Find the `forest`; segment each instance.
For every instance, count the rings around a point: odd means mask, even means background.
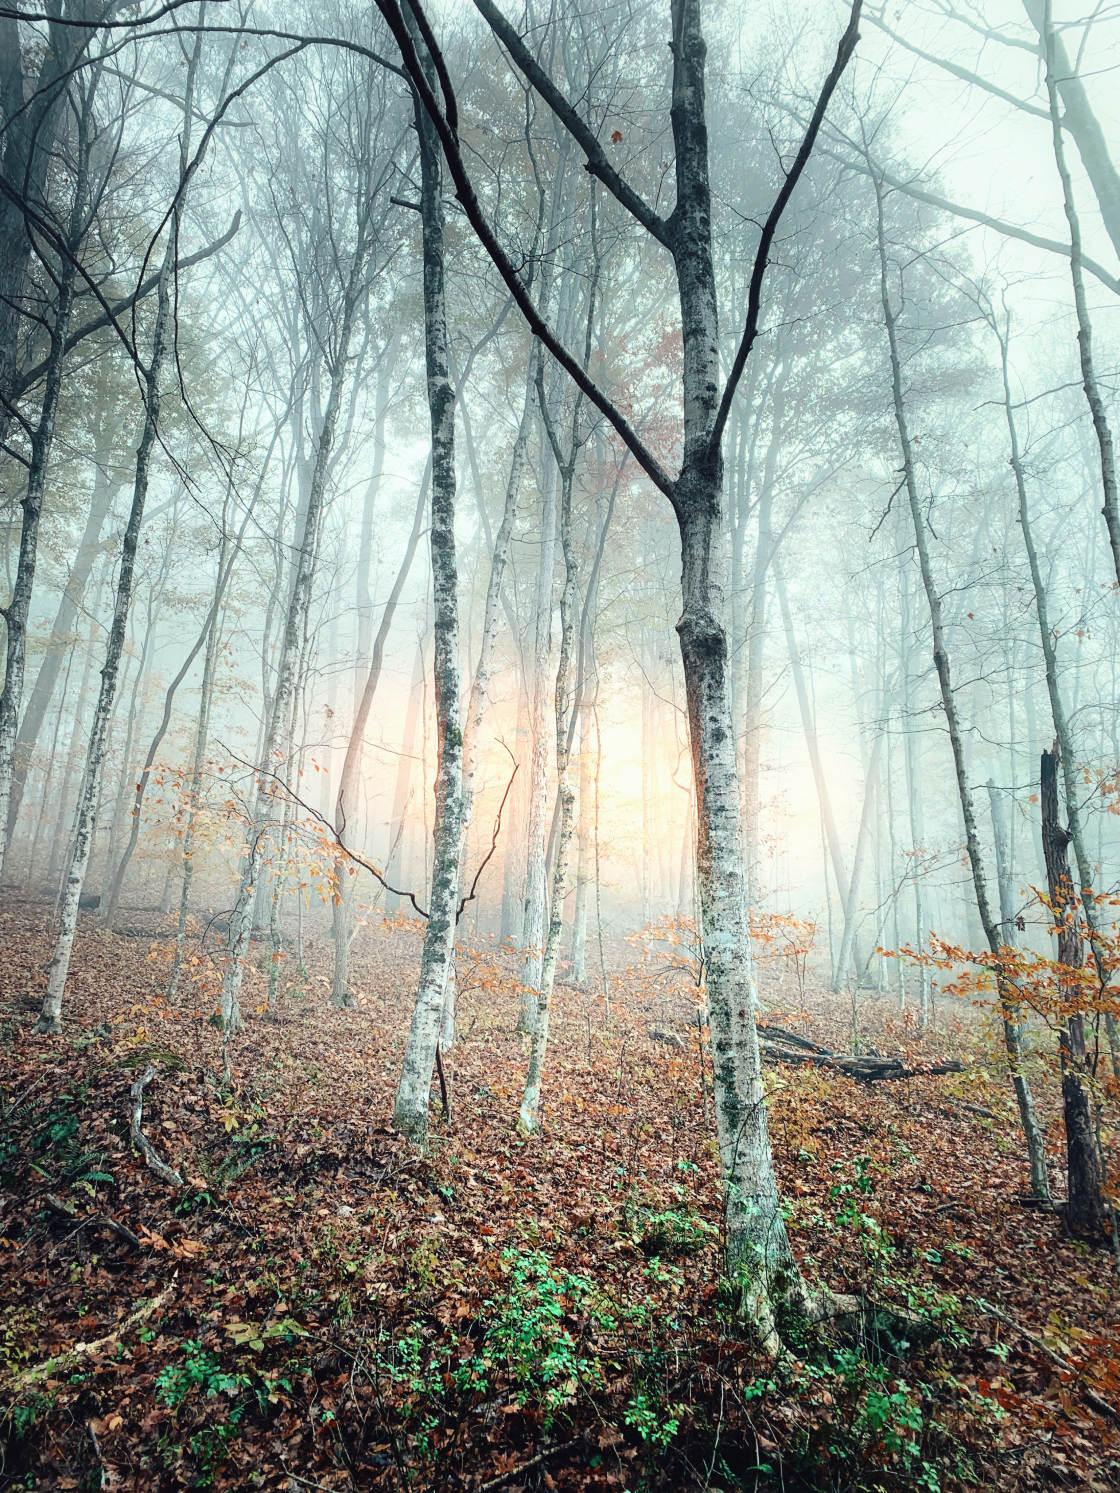
[[[0,1490],[678,1490],[876,1493],[1120,1489],[1120,127],[1120,5],[1046,0],[21,0],[0,6],[0,620]]]

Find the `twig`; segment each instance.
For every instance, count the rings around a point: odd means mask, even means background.
[[[387,892],[410,901],[417,914],[426,921],[428,913],[419,903],[411,891],[392,886],[380,870],[348,846],[334,824],[312,805],[300,797],[280,775],[268,769],[260,768],[231,752],[231,759],[264,777],[271,778],[289,799],[329,832],[335,845],[351,861],[369,872]],[[478,885],[483,872],[496,851],[503,813],[519,767],[515,761],[498,809],[489,850],[477,869],[468,893],[461,898],[456,915],[457,924],[467,905],[476,898]]]
[[[1079,1388],[1086,1401],[1100,1414],[1120,1425],[1120,1410],[1115,1407],[1085,1384],[1084,1377],[1075,1366],[1052,1349],[1043,1341],[1001,1310],[981,1298],[974,1298],[972,1303],[987,1314],[1009,1326],[1063,1371],[1079,1380]]]
[[[553,1457],[571,1449],[580,1444],[582,1438],[577,1437],[568,1441],[546,1449],[520,1465],[477,1486],[473,1493],[487,1493],[487,1490],[497,1488],[534,1467]]]
[[[460,919],[467,904],[475,898],[478,885],[483,872],[496,851],[500,831],[503,812],[519,768],[518,762],[514,759],[512,771],[501,800],[495,821],[490,848],[478,867],[468,894],[461,899],[456,916],[456,923]]]
[[[156,1075],[155,1064],[149,1064],[130,1089],[130,1131],[133,1142],[142,1155],[150,1170],[159,1178],[170,1185],[183,1186],[183,1180],[180,1174],[164,1162],[144,1135],[141,1128],[143,1113],[143,1091]]]

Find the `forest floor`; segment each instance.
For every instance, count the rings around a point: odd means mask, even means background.
[[[355,963],[356,1010],[330,1008],[324,950],[301,976],[286,960],[278,1009],[267,1011],[263,974],[251,972],[229,1090],[221,1089],[212,993],[187,991],[174,1010],[162,1002],[167,943],[154,933],[119,937],[84,921],[75,950],[63,1036],[46,1040],[31,1033],[49,947],[45,908],[9,902],[0,918],[0,1487],[46,1489],[702,1489],[1103,1489],[1120,1487],[1120,1302],[1111,1255],[1065,1239],[1059,1218],[1021,1205],[1027,1180],[1011,1097],[984,1019],[967,1007],[940,1011],[937,1030],[920,1039],[892,1002],[870,998],[860,1014],[863,1039],[915,1062],[964,1056],[964,1073],[864,1085],[824,1071],[769,1069],[772,1137],[795,1250],[809,1278],[919,1313],[909,1344],[879,1315],[859,1340],[787,1329],[788,1356],[767,1362],[737,1328],[716,1284],[721,1209],[688,971],[656,953],[613,976],[609,1014],[600,993],[559,986],[546,1079],[544,1134],[525,1142],[514,1131],[524,1069],[510,956],[486,948],[462,959],[450,1122],[435,1121],[429,1154],[420,1158],[387,1124],[416,978],[419,941],[411,930],[366,930]],[[771,968],[763,980],[770,1019],[847,1050],[851,1018],[817,987]],[[141,1127],[184,1185],[159,1180],[129,1140],[130,1089],[150,1065]],[[1040,1080],[1042,1111],[1053,1119],[1054,1081]],[[1060,1180],[1060,1128],[1052,1125],[1054,1179]]]

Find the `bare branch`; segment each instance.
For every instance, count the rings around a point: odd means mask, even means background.
[[[655,485],[675,504],[674,482],[611,399],[584,370],[539,313],[529,293],[485,215],[465,165],[457,137],[451,129],[426,78],[396,0],[377,0],[378,7],[398,43],[407,73],[439,135],[458,200],[478,238],[527,321],[531,331],[612,426]],[[414,10],[414,0],[408,0]]]
[[[853,0],[848,24],[840,40],[833,65],[823,84],[795,159],[765,221],[756,251],[749,288],[745,328],[720,403],[710,438],[710,452],[718,452],[736,389],[748,357],[758,336],[762,288],[773,240],[780,221],[813,151],[828,106],[858,42],[862,0]]]
[[[590,127],[559,90],[525,45],[520,35],[491,0],[474,0],[475,5],[518,67],[586,155],[586,169],[599,180],[647,231],[665,247],[671,249],[671,236],[668,222],[646,203],[639,193],[626,182],[610,163],[598,139]]]

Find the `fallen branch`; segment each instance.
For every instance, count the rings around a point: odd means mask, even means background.
[[[765,1040],[761,1045],[763,1060],[771,1064],[785,1063],[828,1068],[865,1083],[931,1075],[939,1075],[964,1072],[964,1063],[954,1060],[915,1067],[907,1065],[901,1058],[835,1054],[826,1050],[816,1051],[791,1050]]]
[[[175,1290],[175,1280],[158,1295],[143,1302],[112,1331],[101,1338],[90,1342],[81,1342],[33,1367],[22,1371],[11,1379],[10,1388],[18,1392],[41,1380],[52,1377],[68,1369],[82,1358],[100,1352],[148,1319],[169,1300]]]
[[[130,1089],[130,1131],[133,1142],[142,1155],[150,1170],[163,1181],[173,1186],[183,1186],[183,1180],[180,1174],[163,1161],[143,1133],[141,1127],[143,1112],[143,1091],[156,1075],[155,1064],[149,1064]]]
[[[973,1298],[973,1304],[985,1313],[1009,1326],[1059,1368],[1076,1379],[1081,1392],[1087,1402],[1101,1415],[1111,1420],[1116,1424],[1120,1424],[1120,1409],[1112,1405],[1085,1384],[1084,1377],[1075,1365],[1065,1359],[1038,1337],[1001,1310],[981,1298]]]
[[[53,1194],[47,1193],[45,1201],[53,1211],[77,1221],[76,1226],[66,1234],[67,1239],[87,1227],[98,1226],[107,1228],[134,1247],[139,1247],[140,1241],[137,1235],[125,1225],[105,1214],[94,1214],[78,1219],[76,1208]]]
[[[765,1023],[757,1023],[757,1030],[761,1038],[786,1047],[794,1047],[822,1055],[833,1056],[833,1050],[789,1030]]]
[[[474,1493],[485,1493],[489,1490],[497,1488],[523,1474],[534,1467],[581,1444],[582,1438],[577,1437],[563,1443],[558,1444],[543,1451],[512,1469],[478,1485]]]

